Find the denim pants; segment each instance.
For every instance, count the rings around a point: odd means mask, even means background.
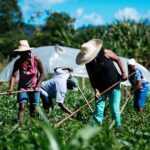
[[[28,103],[28,100],[31,104],[38,105],[39,105],[40,99],[40,92],[38,91],[34,91],[36,92],[23,92],[18,94],[18,103]]]
[[[121,96],[120,85],[119,85],[116,87],[111,91],[106,94],[102,95],[99,99],[96,100],[95,105],[95,109],[93,117],[95,126],[97,124],[102,124],[104,114],[105,104],[106,98],[109,97],[110,109],[112,115],[112,119],[115,119],[116,125],[117,127],[121,126],[120,111],[120,104]]]
[[[31,117],[35,117],[36,111],[35,106],[36,108],[39,104],[40,98],[40,92],[38,91],[34,91],[36,92],[23,92],[18,94],[18,98],[19,108],[19,113],[23,111],[25,111],[25,106],[22,106],[22,103],[28,103],[29,101],[30,105],[30,115]]]
[[[52,108],[53,111],[54,107],[53,102],[51,97],[44,95],[41,93],[41,96],[40,96],[42,100],[43,107],[46,111],[47,110],[50,108]]]
[[[139,90],[134,93],[134,107],[137,108],[144,108],[145,102],[146,102],[146,98],[148,94],[149,86],[147,85],[145,86],[144,86]]]

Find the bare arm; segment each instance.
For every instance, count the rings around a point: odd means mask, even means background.
[[[127,80],[127,76],[125,72],[125,68],[123,63],[120,58],[120,56],[119,58],[116,54],[109,50],[105,49],[104,52],[105,57],[109,58],[117,63],[119,67],[122,74],[122,79],[123,81]]]
[[[10,86],[9,93],[10,93],[14,90],[14,86],[16,79],[18,71],[18,64],[19,64],[18,60],[17,60],[14,65],[12,73],[10,80]]]
[[[58,103],[59,107],[65,112],[69,114],[73,113],[62,103]]]
[[[38,91],[43,80],[44,76],[44,69],[42,64],[40,60],[40,58],[39,60],[36,56],[37,67],[39,72],[40,72],[40,76],[39,77],[36,85],[35,90]]]
[[[132,87],[131,94],[132,94],[141,88],[142,83],[141,80],[138,80],[135,87],[133,89]]]
[[[132,93],[133,94],[138,90],[139,90],[142,84],[143,83],[139,80],[138,80],[135,87],[131,87],[131,92],[127,94],[129,95],[126,97],[131,98]]]

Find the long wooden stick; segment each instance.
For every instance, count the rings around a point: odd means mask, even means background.
[[[132,99],[132,96],[131,96],[127,98],[124,104],[121,109],[120,114],[122,114],[122,112],[123,112],[125,107],[130,99]],[[127,95],[130,95],[130,92],[126,89],[128,88],[125,88]]]
[[[60,126],[61,124],[74,115],[88,105],[94,101],[95,101],[95,98],[93,99],[87,103],[82,106],[71,114],[67,116],[67,117],[63,119],[55,125],[56,128]],[[99,95],[101,96],[117,85],[121,82],[121,80],[117,82],[108,88]],[[132,73],[128,76],[128,78],[136,73],[134,72]]]
[[[67,116],[67,117],[63,119],[55,125],[56,128],[60,126],[61,124],[74,115],[85,107],[90,104],[94,101],[95,101],[95,98],[93,99],[87,103],[82,106],[71,114]],[[108,88],[104,91],[102,92],[100,96],[101,96],[117,85],[121,82],[121,80],[117,82]]]
[[[125,110],[124,109],[128,102],[132,97],[130,98],[131,97],[127,98],[124,104],[121,109],[120,114],[123,114],[121,113]]]
[[[88,103],[88,101],[84,95],[79,85],[77,83],[77,88],[78,88],[84,100]],[[94,112],[90,105],[91,104],[88,104],[89,108],[90,108],[91,112]],[[74,77],[74,74],[73,74],[69,71],[71,77]]]
[[[9,94],[12,94],[18,93],[29,92],[33,92],[35,90],[27,90],[23,91],[14,91]],[[0,94],[1,95],[9,95],[8,92],[3,92],[1,93]]]
[[[88,103],[89,102],[84,95],[80,87],[79,86],[78,84],[77,86],[84,100]],[[93,111],[93,110],[90,104],[88,104],[88,105],[90,109],[92,113]]]

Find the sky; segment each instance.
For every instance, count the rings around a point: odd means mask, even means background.
[[[40,25],[44,24],[46,18],[50,13],[55,11],[68,13],[71,17],[76,19],[74,26],[77,28],[82,26],[85,25],[85,26],[90,24],[93,25],[101,25],[108,24],[114,22],[116,18],[117,19],[121,20],[125,18],[127,19],[131,19],[137,21],[142,20],[140,19],[149,18],[150,20],[150,0],[18,0],[18,3],[21,8],[23,15],[24,21],[27,23],[33,24]]]

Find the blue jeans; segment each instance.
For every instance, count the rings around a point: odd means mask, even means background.
[[[18,94],[18,103],[28,103],[28,100],[31,104],[38,105],[40,101],[40,92],[38,91],[34,92],[23,92]]]
[[[25,102],[26,104],[29,100],[30,104],[30,115],[31,117],[35,117],[36,115],[36,106],[40,105],[39,104],[40,98],[40,92],[38,91],[34,92],[23,92],[18,94],[19,109],[19,113],[18,114],[19,120],[22,120],[23,116],[24,113],[26,109],[26,105]]]
[[[144,107],[146,101],[146,98],[148,94],[149,86],[144,86],[144,87],[134,93],[134,105],[135,109],[141,108],[145,108]]]
[[[42,101],[43,107],[46,111],[47,110],[50,108],[52,108],[53,111],[54,106],[53,108],[53,103],[52,98],[41,93],[41,96],[40,94]]]
[[[99,99],[96,100],[95,105],[95,109],[93,117],[94,121],[94,124],[102,124],[103,119],[104,115],[105,103],[107,97],[109,97],[110,109],[112,115],[112,119],[115,119],[116,123],[117,128],[118,127],[121,126],[120,111],[120,104],[121,96],[120,85],[116,87],[111,91],[106,94],[102,95]]]

